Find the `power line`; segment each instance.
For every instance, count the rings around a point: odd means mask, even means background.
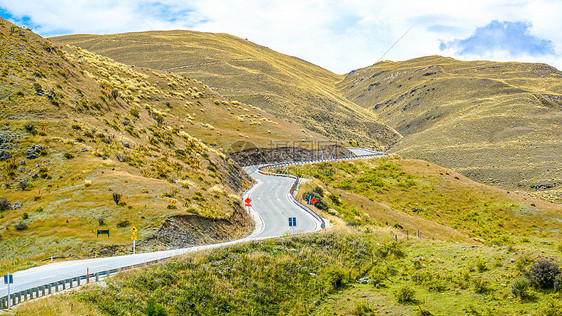
[[[394,43],[377,61],[376,63],[377,63],[383,59],[386,55],[393,47],[397,45],[399,41],[403,39],[407,34],[415,25],[416,24],[414,24],[395,42]]]

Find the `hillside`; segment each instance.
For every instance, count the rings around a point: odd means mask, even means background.
[[[0,250],[4,255],[0,260],[0,270],[17,270],[44,262],[47,258],[75,258],[129,252],[130,235],[129,230],[134,224],[139,230],[139,247],[147,249],[157,246],[178,246],[230,239],[247,234],[252,222],[240,206],[240,195],[244,181],[251,181],[238,165],[221,151],[241,142],[250,142],[264,146],[272,142],[305,141],[326,141],[323,137],[240,102],[226,99],[197,80],[143,68],[131,67],[77,48],[57,46],[29,31],[0,19],[0,175],[2,182],[0,189]],[[110,237],[96,238],[97,229],[110,230]]]
[[[477,181],[501,187],[505,189],[532,192],[537,196],[553,201],[562,202],[562,72],[543,64],[509,63],[479,61],[467,62],[436,56],[430,56],[402,62],[381,62],[369,67],[352,72],[338,85],[344,96],[376,114],[385,123],[394,128],[405,137],[393,147],[392,151],[401,155],[423,159],[452,168]]]
[[[369,146],[374,145],[386,147],[401,138],[395,131],[380,123],[372,112],[365,110],[344,98],[335,90],[335,84],[343,78],[331,72],[300,59],[282,54],[240,38],[226,34],[219,34],[184,31],[163,31],[106,35],[75,35],[51,38],[54,42],[74,45],[114,59],[126,64],[164,70],[197,78],[221,94],[259,107],[272,114],[292,121],[335,140],[360,142]]]
[[[99,283],[91,284],[80,289],[19,305],[16,309],[17,315],[57,315],[70,309],[76,314],[101,315],[137,314],[160,315],[207,315],[222,314],[245,315],[549,315],[559,315],[562,308],[562,273],[558,272],[562,262],[562,242],[559,232],[562,206],[476,183],[450,170],[423,161],[393,157],[289,167],[290,172],[309,178],[301,187],[301,194],[314,194],[327,211],[320,213],[332,221],[333,226],[320,232],[275,238],[189,254],[150,266],[123,272]],[[547,279],[541,287],[535,277]]]

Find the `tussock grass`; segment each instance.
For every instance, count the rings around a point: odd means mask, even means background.
[[[561,206],[521,196],[488,186],[476,183],[455,172],[423,161],[396,158],[379,158],[366,161],[360,161],[329,163],[291,167],[284,171],[298,176],[314,179],[301,186],[301,193],[319,187],[323,189],[325,199],[329,208],[326,212],[341,218],[349,225],[377,225],[390,226],[405,234],[416,235],[418,228],[424,236],[462,242],[506,245],[519,242],[513,235],[540,238],[557,236],[560,226]]]

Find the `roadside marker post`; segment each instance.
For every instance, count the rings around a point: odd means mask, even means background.
[[[132,234],[131,237],[131,238],[133,241],[133,254],[137,253],[136,252],[136,242],[137,238],[136,234],[138,230],[137,229],[134,225],[130,230]]]
[[[14,283],[13,282],[13,274],[7,273],[9,274],[4,275],[4,284],[7,284],[7,296],[8,300],[7,304],[7,308],[10,309],[11,300],[10,289],[10,284]]]

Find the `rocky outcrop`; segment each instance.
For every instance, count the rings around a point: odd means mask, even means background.
[[[194,214],[178,215],[168,218],[162,225],[154,236],[140,243],[141,247],[161,245],[167,247],[178,248],[204,244],[215,243],[238,238],[248,234],[251,226],[251,220],[247,213],[237,204],[236,209],[231,217],[227,219],[215,219]],[[239,203],[235,201],[234,204]]]

